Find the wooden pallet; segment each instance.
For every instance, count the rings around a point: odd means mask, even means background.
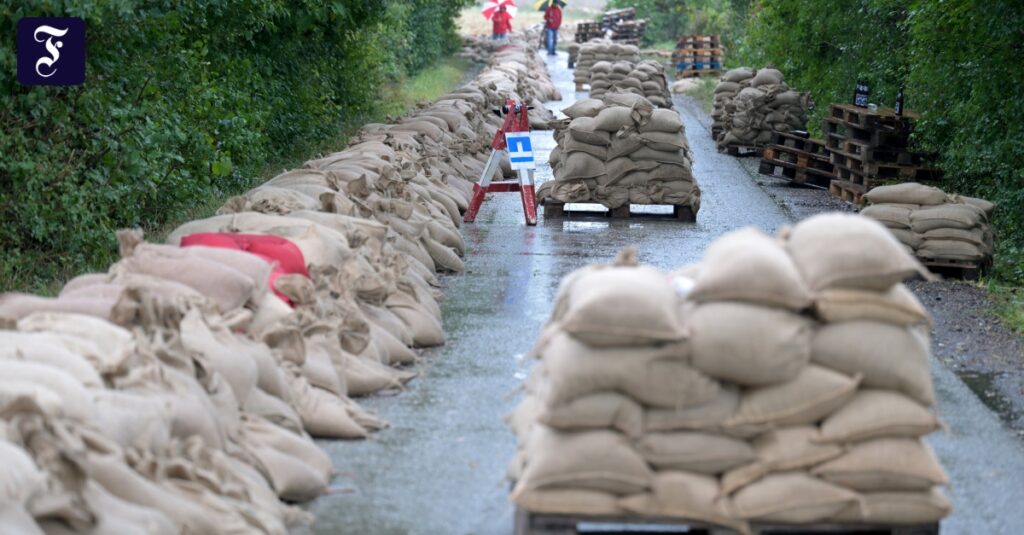
[[[759,173],[764,175],[787,180],[796,185],[813,187],[828,190],[831,182],[836,177],[832,174],[811,168],[801,167],[789,163],[762,159],[759,165]]]
[[[923,165],[926,161],[936,159],[937,155],[928,153],[910,151],[902,148],[874,147],[855,139],[837,140],[837,150],[856,157],[865,162],[883,162],[904,165]]]
[[[874,128],[867,128],[852,124],[836,118],[829,117],[823,121],[823,132],[831,139],[835,140],[830,142],[829,148],[840,149],[839,144],[849,139],[860,141],[864,145],[873,147],[884,146],[890,148],[902,148],[907,147],[909,140],[909,132],[884,127]]]
[[[606,533],[637,532],[642,526],[645,532],[672,533],[685,533],[691,535],[736,535],[734,530],[704,522],[685,519],[637,517],[601,517],[597,516],[531,513],[520,508],[515,508],[514,535],[571,535],[580,533],[581,525],[593,526],[595,531]],[[938,523],[914,526],[896,526],[849,524],[821,524],[801,525],[751,524],[751,532],[755,535],[784,534],[792,535],[809,534],[851,535],[857,534],[888,535],[939,535]]]
[[[917,259],[934,274],[939,275],[945,278],[949,278],[972,281],[976,281],[991,268],[992,262],[991,258],[980,262],[950,259],[918,258]]]
[[[739,157],[752,156],[762,156],[763,147],[738,145],[718,145],[718,152],[727,154],[731,156]]]
[[[634,205],[628,204],[612,209],[604,208],[600,210],[565,210],[565,204],[582,204],[580,203],[564,203],[549,201],[542,204],[545,219],[555,219],[569,217],[609,217],[615,219],[627,219],[634,217],[673,219],[689,222],[696,222],[696,215],[689,206],[669,205]],[[673,208],[672,214],[640,214],[631,212],[631,206],[664,206]]]
[[[868,190],[866,186],[839,179],[835,179],[830,182],[829,190],[832,195],[852,204],[859,206],[864,205],[864,200],[863,196]]]
[[[828,158],[829,153],[824,140],[806,137],[792,133],[773,131],[771,135],[771,144],[779,146],[788,147]]]
[[[896,115],[894,110],[890,108],[880,108],[876,111],[844,103],[842,104],[831,104],[830,109],[830,117],[844,121],[849,124],[869,129],[884,127],[909,130],[913,128],[911,121],[919,119],[920,115],[908,110],[902,115]]]
[[[888,180],[924,182],[942,180],[942,171],[933,167],[918,165],[904,165],[897,163],[872,161],[866,160],[861,156],[834,150],[831,154],[831,161],[834,165],[843,167],[865,178]]]
[[[795,165],[802,168],[809,168],[824,172],[831,175],[833,172],[833,165],[830,159],[830,156],[819,152],[812,152],[799,149],[794,147],[772,143],[765,146],[761,157],[765,160],[775,161]]]

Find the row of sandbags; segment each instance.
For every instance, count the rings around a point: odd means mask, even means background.
[[[216,216],[183,224],[162,244],[146,243],[140,231],[118,232],[121,259],[103,273],[84,274],[68,282],[56,298],[10,293],[0,298],[0,527],[18,533],[287,533],[291,524],[310,521],[309,514],[285,503],[305,502],[323,493],[334,475],[331,459],[314,444],[312,437],[359,439],[387,426],[352,399],[384,390],[399,390],[417,374],[409,367],[419,358],[412,348],[444,344],[436,271],[462,271],[465,246],[458,229],[476,177],[480,176],[501,120],[489,111],[507,98],[545,98],[530,48],[513,41],[470,83],[390,124],[367,124],[344,150],[317,158],[225,203]]]
[[[632,45],[626,45],[615,43],[608,39],[595,39],[581,45],[578,52],[574,70],[574,82],[578,85],[590,84],[591,68],[599,62],[608,62],[613,63],[621,61],[636,63],[641,61],[639,47]]]
[[[628,204],[662,204],[688,206],[695,215],[700,207],[700,190],[691,173],[692,156],[686,140],[681,118],[675,110],[655,107],[644,97],[630,93],[606,93],[603,100],[589,99],[578,101],[562,111],[569,119],[553,122],[557,145],[548,159],[553,168],[554,180],[544,183],[537,191],[538,200],[566,203],[596,202],[613,209]]]
[[[569,274],[562,282],[550,318],[532,354],[538,359],[525,383],[526,396],[508,418],[520,445],[509,471],[515,504],[532,512],[606,516],[677,517],[749,532],[750,524],[932,524],[950,513],[951,505],[936,487],[947,483],[946,475],[922,437],[940,428],[930,372],[929,314],[901,282],[924,270],[879,223],[857,215],[827,214],[811,218],[773,238],[751,227],[730,233],[712,243],[701,261],[668,274],[636,263],[635,252],[625,251],[613,265],[593,265]]]
[[[769,67],[757,70],[745,67],[727,70],[714,90],[713,131],[718,133],[716,140],[719,146],[759,146],[770,143],[772,131],[785,132],[805,129],[812,102],[809,93],[803,93],[790,89],[779,70]]]
[[[629,92],[644,97],[658,108],[673,108],[672,99],[668,89],[668,84],[663,64],[655,61],[645,60],[637,63],[626,61],[609,62],[605,61],[599,61],[590,68],[590,97],[599,99],[609,92]]]
[[[986,200],[957,195],[949,195],[937,188],[916,183],[903,183],[894,185],[875,187],[864,196],[872,204],[862,210],[862,214],[877,220],[887,227],[911,254],[926,260],[950,260],[976,262],[984,265],[992,256],[994,251],[994,235],[991,224],[995,205]]]

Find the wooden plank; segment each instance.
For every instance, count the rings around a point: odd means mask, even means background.
[[[630,526],[644,527],[648,531],[688,533],[694,535],[715,535],[736,534],[731,529],[701,521],[679,518],[622,516],[616,517],[582,515],[528,513],[517,507],[514,531],[515,535],[576,535],[581,524],[597,527],[604,526],[606,530],[621,530],[604,532],[619,532]],[[798,525],[786,524],[752,523],[750,527],[753,535],[784,534],[792,535],[811,534],[849,535],[860,534],[887,535],[939,535],[938,523],[906,526],[867,524],[841,524],[822,522]]]

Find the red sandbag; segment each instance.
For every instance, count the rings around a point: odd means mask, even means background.
[[[291,306],[294,305],[288,298],[276,289],[276,280],[282,276],[289,274],[298,274],[309,277],[309,273],[301,250],[293,243],[287,239],[271,235],[225,233],[202,233],[186,236],[181,239],[181,247],[196,246],[201,246],[240,250],[257,256],[274,265],[269,277],[269,286],[276,295]]]

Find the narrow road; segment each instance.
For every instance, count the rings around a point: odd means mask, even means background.
[[[524,227],[517,194],[498,194],[486,202],[475,224],[462,226],[468,248],[465,274],[445,278],[444,314],[449,344],[426,353],[420,376],[401,395],[359,400],[391,423],[392,427],[363,442],[322,442],[341,473],[333,482],[339,492],[321,498],[310,507],[317,517],[311,533],[422,534],[511,534],[513,511],[507,500],[506,465],[515,451],[514,438],[501,419],[512,407],[525,369],[518,357],[531,346],[550,309],[560,278],[576,268],[612,258],[624,246],[636,244],[643,262],[668,270],[699,259],[708,244],[725,232],[752,224],[771,233],[792,220],[754,181],[737,159],[717,153],[696,106],[679,105],[694,154],[694,171],[703,192],[699,221],[574,219],[542,222],[535,228]],[[957,512],[943,524],[943,533],[1011,534],[1024,523],[1024,448],[958,378],[936,363],[935,376],[941,414],[950,431],[930,439],[954,481],[950,493]],[[587,95],[575,95],[564,52],[547,64],[565,99],[547,104],[556,111]],[[534,133],[535,151],[543,162],[555,144],[548,131]],[[538,171],[539,181],[551,179],[551,171],[545,162]]]

